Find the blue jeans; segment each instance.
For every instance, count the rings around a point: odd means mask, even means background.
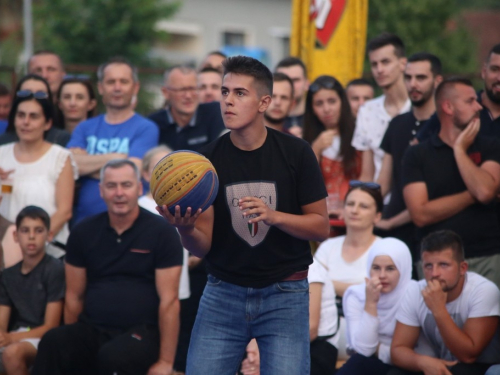
[[[307,280],[279,282],[267,287],[258,289],[239,286],[225,282],[209,274],[208,281],[201,299],[192,335],[188,353],[186,375],[235,375],[245,355],[245,349],[251,338],[256,338],[260,353],[260,375],[308,375],[310,371],[309,334],[309,290]]]

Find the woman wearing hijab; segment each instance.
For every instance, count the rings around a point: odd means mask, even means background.
[[[339,371],[336,375],[355,375],[359,374],[384,375],[391,369],[390,352],[390,347],[396,323],[396,312],[408,286],[411,282],[412,263],[409,248],[401,241],[394,238],[385,238],[376,242],[369,251],[367,271],[368,276],[363,284],[352,286],[347,289],[343,297],[343,305],[345,317],[347,324],[347,336],[349,348],[355,352]]]

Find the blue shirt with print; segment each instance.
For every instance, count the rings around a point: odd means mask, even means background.
[[[79,124],[75,129],[66,148],[80,148],[86,150],[87,154],[94,155],[113,153],[121,153],[125,154],[129,157],[133,157],[141,159],[148,150],[154,147],[158,144],[159,131],[155,123],[135,113],[131,118],[120,124],[110,124],[105,121],[105,116],[101,115],[87,120]],[[84,175],[80,179],[80,188],[77,196],[78,202],[74,214],[74,223],[76,223],[84,218],[108,210],[99,193],[99,180]]]

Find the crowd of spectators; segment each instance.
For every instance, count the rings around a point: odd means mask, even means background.
[[[368,42],[367,53],[373,79],[381,95],[374,98],[375,88],[366,78],[354,79],[344,87],[334,76],[322,75],[309,82],[303,61],[288,56],[275,66],[272,100],[264,115],[265,126],[306,141],[316,156],[328,194],[327,205],[332,225],[342,226],[345,235],[332,237],[318,245],[309,271],[311,375],[343,374],[500,374],[500,338],[497,325],[500,314],[500,145],[500,44],[493,46],[481,70],[483,88],[477,93],[469,80],[458,76],[444,78],[439,56],[420,51],[408,57],[402,39],[386,32]],[[165,71],[162,91],[166,106],[144,116],[135,111],[140,84],[136,67],[120,56],[100,64],[95,82],[66,75],[62,59],[53,51],[38,51],[28,62],[28,73],[10,90],[0,82],[0,244],[2,273],[0,279],[0,371],[11,374],[73,374],[81,373],[124,374],[185,372],[188,347],[200,298],[207,279],[204,261],[183,250],[178,233],[156,214],[156,204],[147,189],[154,165],[172,150],[199,150],[226,132],[220,107],[224,53],[210,52],[197,69],[186,65],[174,66]],[[259,374],[259,344],[253,339],[242,356],[241,374]],[[96,115],[97,100],[101,99],[106,112]],[[340,369],[337,360],[347,361]]]

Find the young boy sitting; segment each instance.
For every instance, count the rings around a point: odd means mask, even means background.
[[[35,206],[26,206],[18,215],[16,219],[16,230],[14,234],[14,239],[20,246],[23,256],[22,261],[4,270],[0,278],[0,351],[2,355],[0,363],[0,371],[9,374],[29,374],[28,370],[33,363],[37,352],[37,347],[41,338],[48,330],[59,325],[61,321],[65,288],[64,269],[62,262],[50,256],[45,253],[45,243],[51,239],[50,224],[50,216],[42,209]]]

